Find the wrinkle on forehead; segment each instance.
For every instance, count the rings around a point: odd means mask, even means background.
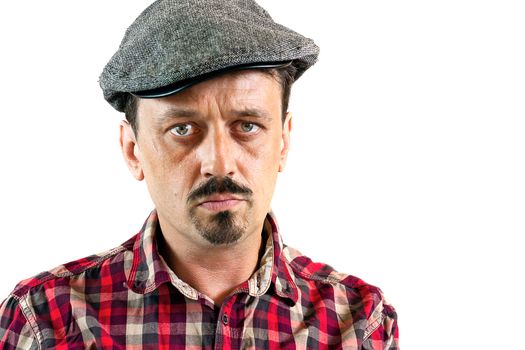
[[[162,123],[172,119],[181,118],[191,118],[204,117],[209,114],[226,113],[234,117],[247,116],[264,119],[270,123],[273,119],[273,109],[275,108],[276,115],[280,115],[280,86],[277,81],[267,74],[256,71],[247,71],[229,74],[205,81],[195,85],[177,94],[165,98],[154,99],[157,111],[153,115],[157,122]],[[260,81],[265,78],[266,82]]]
[[[199,111],[185,108],[180,108],[176,106],[170,106],[160,113],[157,118],[162,122],[169,120],[175,120],[179,118],[189,119],[194,118],[201,117],[201,113]],[[269,122],[271,122],[273,119],[270,113],[264,109],[261,109],[257,107],[251,107],[247,106],[249,107],[244,107],[228,110],[228,114],[229,114],[235,117],[253,117],[263,119]]]

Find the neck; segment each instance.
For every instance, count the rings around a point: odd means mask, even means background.
[[[169,266],[179,278],[201,293],[211,298],[215,304],[220,306],[228,295],[238,286],[250,278],[257,268],[261,246],[261,240],[262,225],[258,230],[246,235],[242,240],[234,244],[225,246],[207,245],[199,245],[183,236],[173,232],[167,233],[163,232],[162,243],[159,236],[159,250]]]

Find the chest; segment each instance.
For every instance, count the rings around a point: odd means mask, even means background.
[[[160,290],[146,295],[113,295],[106,299],[102,294],[98,299],[72,300],[62,308],[62,316],[40,323],[45,347],[59,349],[243,349],[357,349],[359,344],[359,321],[352,317],[351,310],[338,310],[336,303],[325,300],[304,300],[294,304],[281,298],[268,294],[256,298],[242,292],[226,299],[220,309],[203,299],[191,300],[178,293]]]

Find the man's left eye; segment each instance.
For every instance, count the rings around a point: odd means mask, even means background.
[[[240,128],[242,132],[247,133],[252,133],[257,131],[258,129],[259,131],[259,126],[253,123],[247,122],[244,122],[240,123]]]

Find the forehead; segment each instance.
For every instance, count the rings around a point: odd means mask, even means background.
[[[151,99],[140,99],[138,106],[141,115],[157,115],[174,107],[197,113],[202,110],[212,107],[218,107],[224,110],[231,108],[251,108],[264,109],[269,113],[280,112],[281,96],[281,88],[277,77],[269,71],[247,70],[229,73],[201,82],[173,95],[167,97]]]

